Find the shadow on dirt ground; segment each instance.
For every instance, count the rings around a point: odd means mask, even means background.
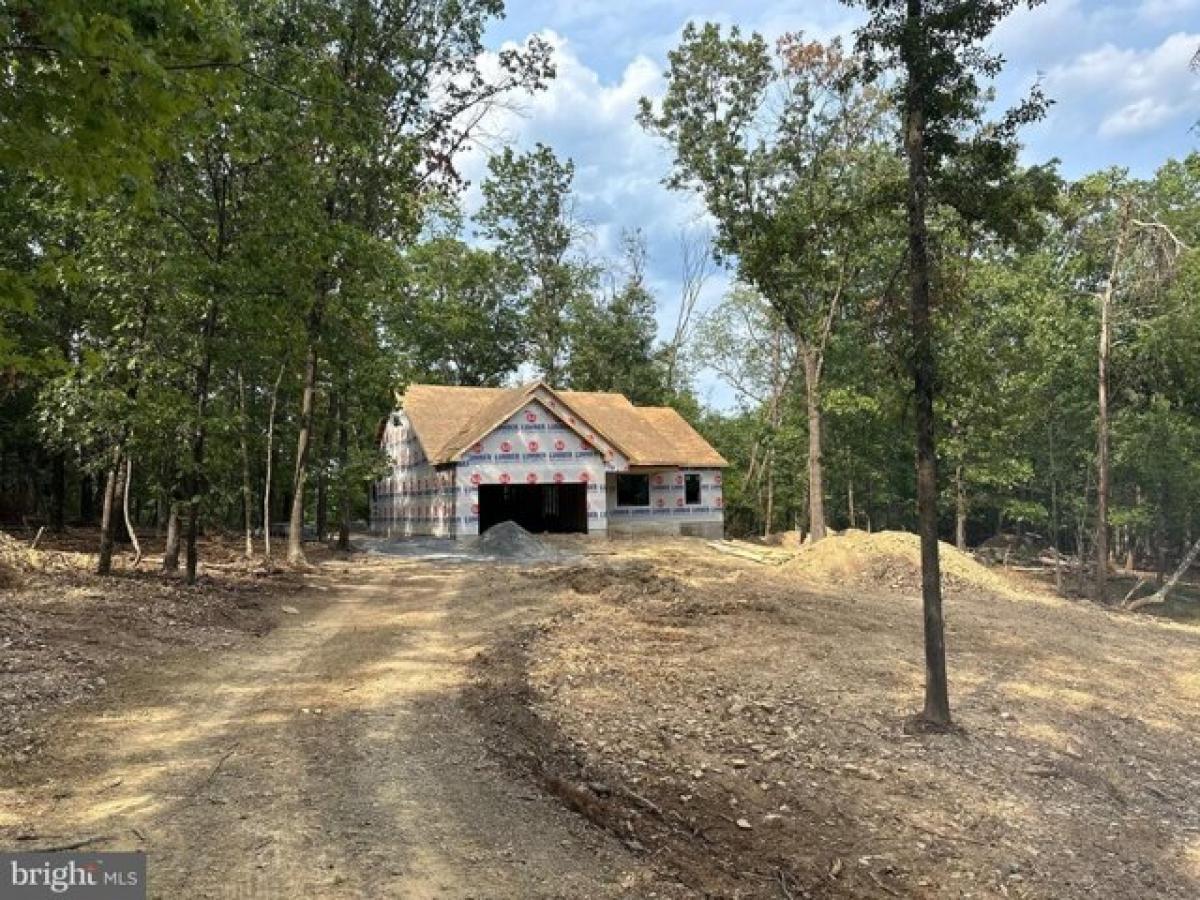
[[[209,656],[184,654],[121,679],[99,704],[70,712],[53,730],[47,752],[0,791],[0,841],[29,849],[86,839],[96,848],[142,849],[148,853],[152,897],[548,897],[664,896],[651,869],[615,841],[517,777],[487,750],[478,726],[461,703],[469,662],[495,633],[545,614],[502,595],[462,596],[464,574],[453,567],[378,560],[355,565],[350,575],[313,576],[311,588],[294,601],[300,613],[251,646]]]

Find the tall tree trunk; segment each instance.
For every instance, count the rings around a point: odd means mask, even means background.
[[[968,510],[967,497],[963,475],[962,466],[958,465],[955,470],[955,525],[956,547],[961,551],[967,551],[966,529]]]
[[[114,543],[115,512],[118,494],[118,486],[123,448],[119,445],[111,451],[111,456],[106,475],[100,526],[100,535],[97,571],[99,575],[111,575]]]
[[[1109,456],[1110,434],[1108,395],[1109,391],[1109,360],[1111,348],[1111,309],[1118,283],[1119,271],[1123,255],[1129,212],[1128,202],[1123,199],[1118,219],[1117,231],[1109,274],[1099,298],[1100,312],[1100,331],[1098,339],[1098,420],[1097,443],[1097,483],[1094,594],[1096,602],[1107,603],[1107,581],[1109,560],[1108,507],[1110,488],[1110,465]]]
[[[337,549],[347,552],[350,548],[350,529],[352,516],[351,503],[351,487],[347,477],[350,459],[349,449],[348,396],[348,389],[344,386],[339,398],[338,409],[338,428],[339,490],[338,502],[339,510],[339,527]]]
[[[931,308],[930,268],[926,214],[928,187],[925,156],[925,131],[924,104],[928,89],[925,52],[919,41],[910,38],[903,52],[907,78],[904,112],[904,141],[908,167],[907,204],[912,362],[915,389],[918,516],[921,550],[926,675],[925,698],[922,720],[931,726],[946,727],[951,721],[946,668],[938,538],[938,486],[934,408],[936,375]],[[907,20],[918,35],[924,31],[922,0],[907,0]]]
[[[239,367],[237,374],[240,419],[239,430],[240,449],[242,473],[242,488],[244,531],[244,557],[251,560],[254,552],[253,541],[253,504],[250,459],[248,445],[249,416],[248,417],[243,374]]]
[[[292,483],[292,501],[289,525],[287,560],[291,565],[304,564],[303,538],[304,498],[314,414],[318,360],[318,341],[324,308],[324,293],[323,288],[309,312],[307,323],[307,334],[308,344],[306,353],[303,389],[295,465]]]
[[[273,473],[273,454],[274,432],[278,398],[280,386],[286,366],[285,362],[280,368],[273,386],[270,402],[266,438],[266,457],[263,498],[264,559],[269,561],[272,553],[271,546],[271,492]]]
[[[808,480],[809,530],[813,543],[826,537],[826,525],[824,503],[822,446],[822,414],[820,406],[820,355],[811,348],[805,347],[802,352],[805,375],[805,387],[808,434]]]
[[[766,451],[766,457],[764,461],[766,492],[765,511],[763,529],[763,537],[768,537],[772,534],[774,510],[774,461],[775,449],[773,445]]]
[[[166,536],[162,568],[163,573],[173,573],[178,571],[180,543],[180,504],[177,498],[172,498],[167,519]]]
[[[196,420],[192,438],[192,463],[188,478],[188,515],[186,541],[186,580],[188,584],[195,584],[198,567],[198,541],[202,494],[206,485],[204,466],[206,434],[206,417],[213,352],[213,347],[219,310],[216,290],[209,301],[202,330],[201,357],[196,379]]]

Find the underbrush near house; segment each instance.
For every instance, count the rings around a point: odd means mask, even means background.
[[[731,559],[693,541],[621,547],[604,563],[538,572],[478,572],[479,590],[551,593],[563,612],[479,659],[476,696],[497,745],[567,803],[653,857],[682,883],[708,895],[768,897],[1195,897],[1200,891],[1200,774],[1194,763],[1200,725],[1200,630],[1041,595],[1024,583],[1005,586],[1001,570],[951,564],[946,606],[952,695],[961,733],[943,736],[908,735],[904,719],[919,706],[923,678],[918,594],[901,545],[885,560],[856,558],[864,548],[829,545],[821,554],[856,556],[850,567],[798,561],[777,568]]]

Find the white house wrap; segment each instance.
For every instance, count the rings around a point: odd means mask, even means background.
[[[423,535],[464,537],[474,535],[501,521],[512,520],[532,531],[581,532],[598,535],[644,532],[721,536],[723,529],[722,470],[726,463],[672,408],[635,406],[619,393],[558,392],[539,382],[512,389],[412,385],[382,429],[381,444],[393,464],[391,474],[375,483],[371,507],[373,532],[390,536]]]

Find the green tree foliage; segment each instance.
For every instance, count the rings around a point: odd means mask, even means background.
[[[572,389],[587,391],[614,391],[623,394],[636,404],[647,405],[662,404],[668,397],[665,357],[656,348],[655,299],[645,282],[645,242],[638,232],[624,236],[623,272],[614,273],[614,279],[621,279],[608,291],[598,291],[576,297],[569,312],[567,345],[569,353],[565,371],[566,381]]]
[[[579,257],[579,245],[585,232],[575,215],[572,191],[574,164],[570,160],[560,161],[549,147],[538,143],[532,152],[518,154],[509,147],[489,161],[489,174],[482,186],[484,204],[477,217],[483,236],[495,244],[497,250],[521,276],[529,362],[551,384],[559,383],[568,341],[568,319],[571,307],[585,295],[596,277],[595,269]]]
[[[734,263],[740,279],[756,288],[775,308],[791,333],[798,350],[808,405],[809,529],[816,540],[825,532],[822,452],[821,387],[825,353],[835,326],[855,300],[867,247],[880,237],[888,181],[896,176],[885,141],[888,117],[882,94],[861,80],[858,62],[836,41],[824,44],[788,35],[772,54],[759,34],[743,37],[735,26],[725,36],[717,25],[688,25],[671,57],[667,92],[658,108],[643,98],[640,118],[644,126],[668,139],[675,157],[669,186],[698,191],[718,225],[716,246],[724,258]]]
[[[395,318],[390,327],[405,340],[400,348],[407,380],[464,385],[497,385],[517,370],[522,357],[524,335],[518,277],[511,265],[496,252],[471,247],[454,237],[439,236],[415,245],[403,258],[397,281],[399,303],[393,308]]]

